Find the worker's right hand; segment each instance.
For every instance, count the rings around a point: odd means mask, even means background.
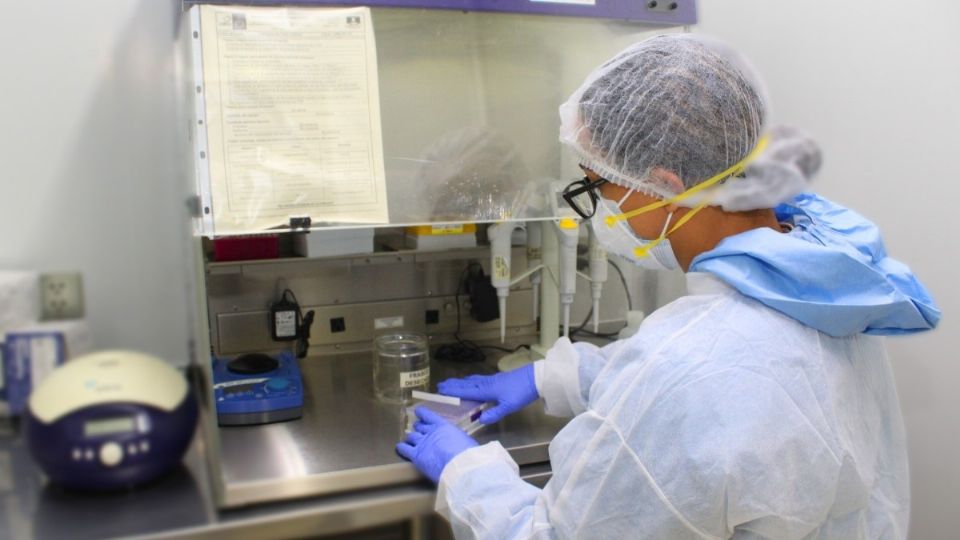
[[[488,375],[473,375],[463,379],[449,379],[438,384],[438,391],[443,394],[481,402],[497,401],[497,405],[482,412],[479,421],[484,424],[496,423],[506,416],[521,409],[540,397],[535,384],[534,368],[533,363],[511,371]]]
[[[402,457],[413,462],[415,467],[437,484],[443,470],[450,461],[462,452],[478,445],[476,441],[459,428],[450,423],[438,414],[424,407],[418,407],[414,410],[418,420],[414,425],[414,430],[408,434],[404,440],[396,445],[396,451]]]

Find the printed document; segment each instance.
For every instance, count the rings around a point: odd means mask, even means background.
[[[209,171],[216,234],[253,232],[286,227],[292,217],[310,216],[314,225],[326,223],[384,223],[388,221],[379,103],[376,50],[369,8],[324,9],[316,8],[260,8],[202,5],[200,15]]]

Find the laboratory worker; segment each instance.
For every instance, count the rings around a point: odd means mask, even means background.
[[[910,499],[904,428],[883,338],[933,329],[941,312],[908,267],[887,255],[877,226],[855,212],[811,192],[808,183],[821,164],[817,144],[797,129],[768,126],[769,111],[762,84],[744,59],[722,44],[687,34],[656,36],[627,48],[593,72],[561,109],[561,141],[576,154],[586,177],[567,188],[567,201],[590,225],[605,249],[645,268],[685,271],[688,294],[652,313],[633,336],[602,347],[560,339],[543,360],[514,371],[442,382],[438,390],[449,395],[496,402],[480,419],[490,424],[542,397],[548,413],[572,418],[549,445],[552,477],[542,490],[522,481],[515,462],[498,442],[481,445],[426,409],[398,451],[438,485],[437,510],[449,520],[458,538],[706,539],[739,538],[898,539],[907,535]]]

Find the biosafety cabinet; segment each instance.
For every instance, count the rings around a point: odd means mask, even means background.
[[[657,33],[682,31],[697,18],[693,0],[669,2],[610,0],[245,1],[240,4],[185,1],[180,35],[185,168],[190,187],[195,335],[193,363],[199,367],[204,443],[220,506],[229,507],[274,500],[361,490],[368,496],[411,503],[402,512],[431,512],[432,492],[393,450],[403,431],[402,407],[378,402],[371,389],[371,343],[376,334],[399,328],[426,333],[434,348],[452,344],[462,348],[434,350],[430,374],[431,388],[447,377],[495,371],[507,353],[530,343],[541,352],[562,330],[557,304],[578,296],[573,284],[563,282],[564,263],[575,281],[582,229],[560,200],[561,187],[582,175],[575,157],[560,148],[558,108],[591,70],[628,45]],[[215,362],[250,353],[287,357],[309,346],[297,363],[302,380],[302,415],[293,420],[242,426],[218,426]],[[500,440],[534,484],[549,479],[548,442],[564,423],[536,406],[475,434],[480,442]],[[281,341],[271,317],[295,299],[300,324],[310,312],[309,335]],[[500,301],[494,318],[479,316],[480,302],[464,284],[488,275]],[[483,346],[481,355],[468,354],[462,342]]]

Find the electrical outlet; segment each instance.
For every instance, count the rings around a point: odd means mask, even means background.
[[[69,273],[41,274],[40,278],[42,315],[43,320],[77,319],[84,317],[84,304],[82,276],[79,272]]]

